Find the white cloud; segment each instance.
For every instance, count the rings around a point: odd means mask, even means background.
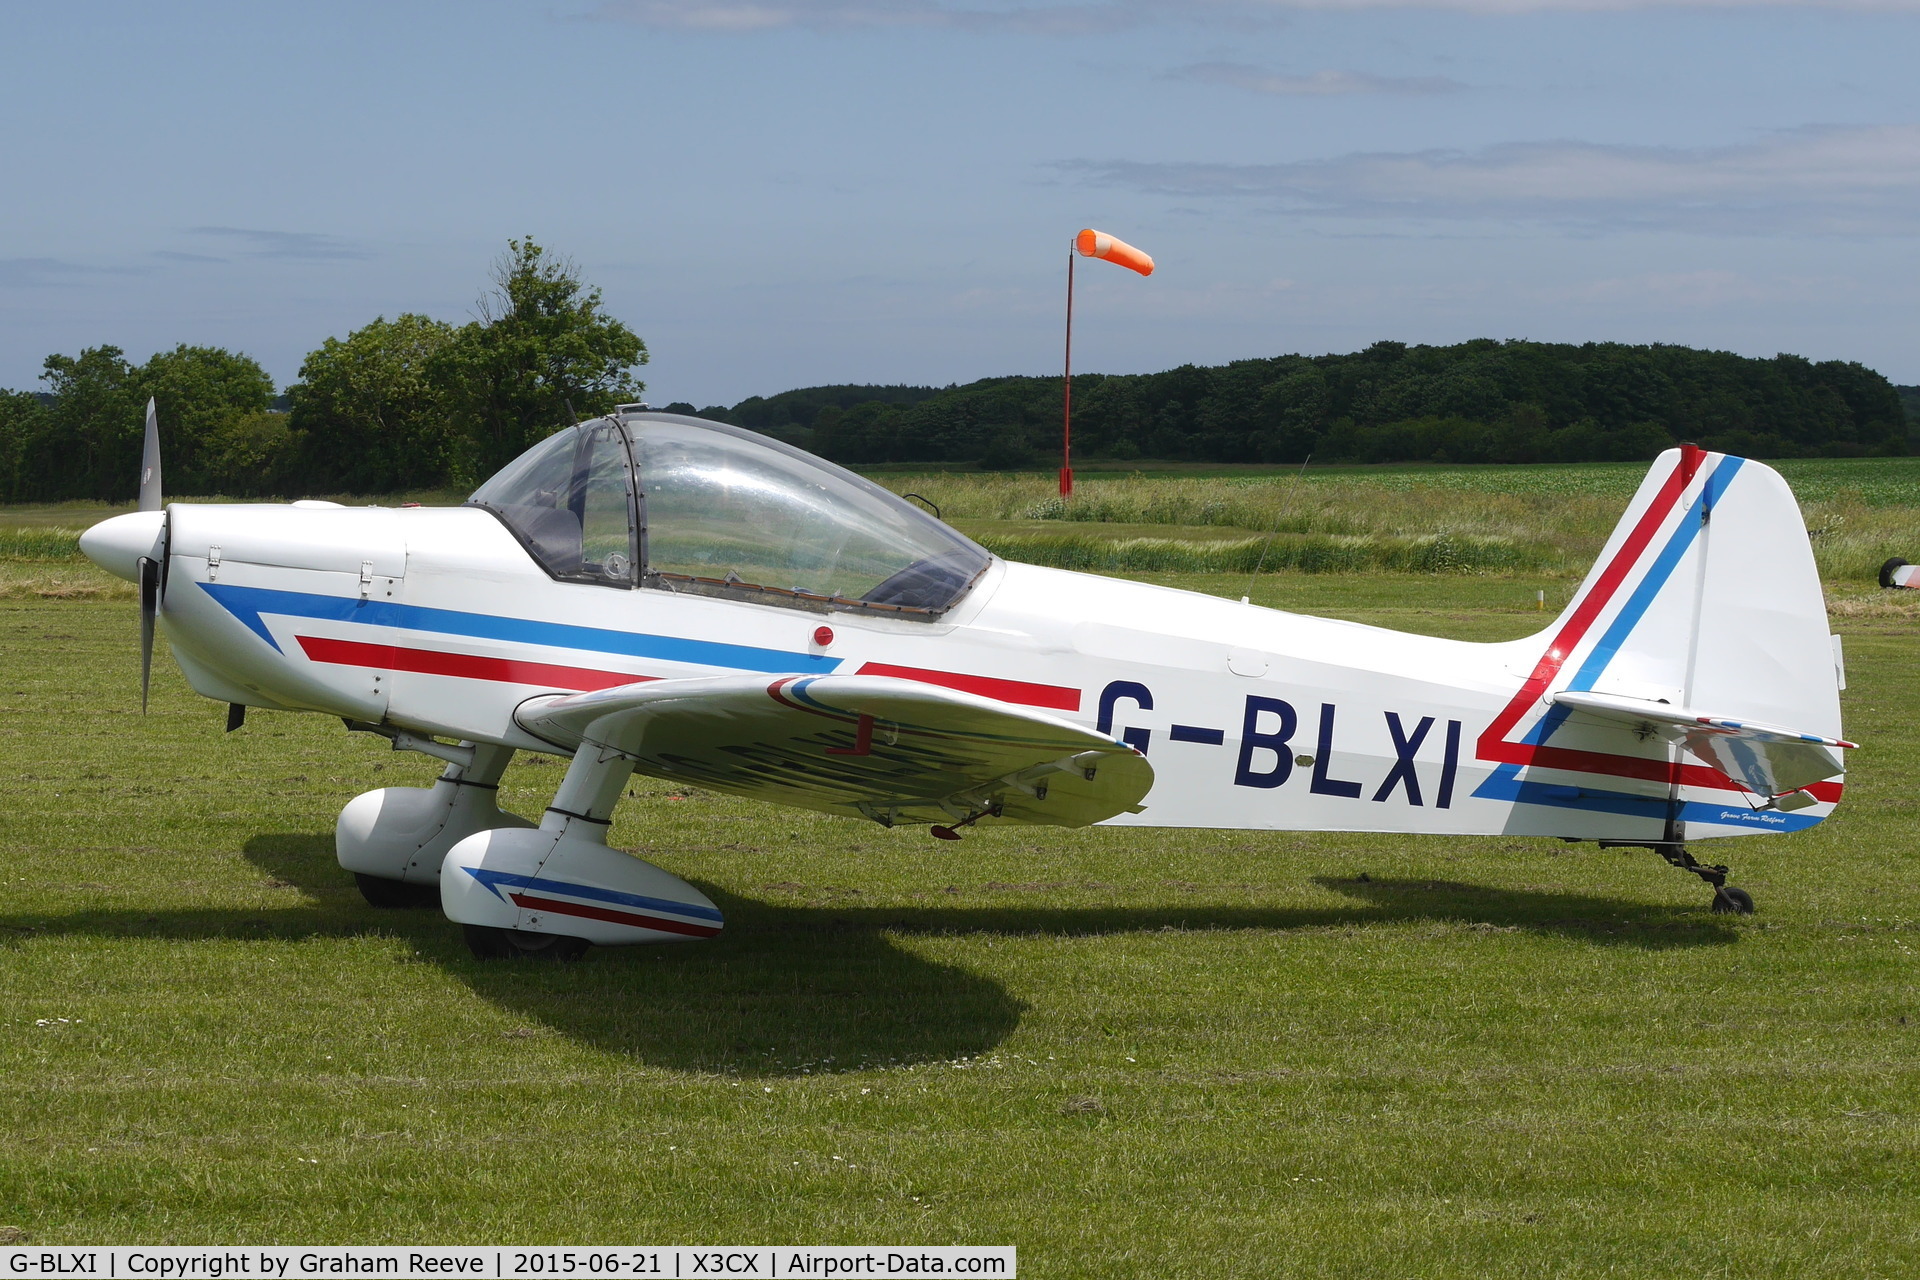
[[[1622,304],[1674,309],[1710,310],[1742,305],[1830,301],[1848,289],[1848,282],[1830,277],[1758,277],[1747,273],[1718,269],[1702,269],[1609,276],[1533,290],[1536,298],[1550,302],[1569,302],[1584,306]]]
[[[107,275],[120,276],[141,274],[136,268],[121,266],[103,266],[78,263],[46,257],[16,257],[0,259],[0,288],[9,289],[67,285],[88,277]]]
[[[673,30],[734,34],[793,28],[836,30],[864,28],[938,28],[987,30],[996,29],[1048,35],[1085,35],[1137,24],[1146,5],[1105,3],[1018,5],[984,8],[942,3],[938,0],[606,0],[591,15],[597,18]]]
[[[1616,11],[1668,8],[1723,10],[1820,9],[1886,13],[1920,13],[1920,0],[1084,0],[1080,3],[969,3],[965,0],[603,0],[590,16],[663,29],[736,34],[782,29],[935,28],[1011,31],[1051,35],[1093,35],[1155,22],[1246,27],[1282,22],[1288,12],[1401,9],[1447,10],[1483,14]]]
[[[248,246],[249,256],[276,259],[321,261],[366,258],[372,254],[337,237],[317,233],[213,226],[201,226],[189,229],[195,235],[224,239],[231,243]]]
[[[890,5],[882,3],[817,3],[806,0],[791,0],[787,2],[755,3],[750,0],[610,0],[595,11],[594,17],[662,28],[729,33],[745,33],[797,26],[822,27],[923,25],[931,6],[926,4]]]
[[[1620,11],[1653,9],[1740,10],[1782,9],[1901,13],[1920,13],[1920,0],[1253,0],[1247,7],[1270,11],[1412,9],[1449,10],[1491,14],[1514,13]]]
[[[1071,161],[1060,167],[1093,183],[1165,195],[1253,201],[1285,212],[1419,220],[1518,220],[1617,229],[1637,227],[1733,233],[1920,234],[1920,124],[1874,126],[1811,126],[1774,133],[1752,143],[1706,148],[1622,146],[1570,141],[1513,142],[1470,152],[1361,153],[1321,160],[1274,164],[1110,161]]]
[[[1443,77],[1385,77],[1363,72],[1339,70],[1323,70],[1304,75],[1287,75],[1244,64],[1228,62],[1208,62],[1190,65],[1169,73],[1169,78],[1233,87],[1270,95],[1297,96],[1339,95],[1361,93],[1428,94],[1458,91],[1467,87],[1457,81]]]

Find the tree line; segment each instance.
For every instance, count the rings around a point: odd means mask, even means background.
[[[646,347],[569,264],[528,239],[510,241],[472,321],[459,326],[414,313],[378,319],[309,353],[282,401],[254,359],[218,348],[179,346],[136,366],[111,345],[46,358],[41,392],[0,391],[0,500],[126,499],[134,495],[145,399],[155,397],[163,426],[169,491],[204,494],[387,493],[474,485],[556,428],[638,397]],[[1677,346],[1477,340],[1444,347],[1379,342],[1358,353],[1254,359],[1140,375],[1079,375],[1073,384],[1076,457],[1234,462],[1497,462],[1645,460],[1680,439],[1755,457],[1905,454],[1909,421],[1902,390],[1856,362],[1761,359]],[[998,377],[950,387],[841,385],[803,388],[727,406],[666,406],[765,432],[846,464],[941,462],[1008,468],[1053,465],[1059,451],[1062,385],[1056,377]]]
[[[1381,342],[1357,353],[1244,360],[1213,367],[1188,365],[1153,375],[1076,375],[1073,386],[1073,438],[1076,457],[1181,459],[1216,462],[1496,462],[1646,460],[1681,439],[1750,457],[1859,456],[1906,453],[1908,420],[1902,394],[1885,377],[1855,362],[1813,362],[1792,354],[1761,359],[1671,345],[1560,344],[1481,339],[1443,347]],[[844,463],[976,461],[991,467],[1024,467],[1057,459],[1061,432],[1061,385],[1058,377],[1008,377],[946,387],[815,387],[702,412],[779,436]]]
[[[531,239],[509,241],[474,320],[460,326],[416,314],[382,317],[342,338],[329,338],[306,357],[278,413],[272,380],[252,357],[218,348],[182,345],[135,366],[118,347],[103,346],[46,358],[40,392],[0,391],[0,501],[124,500],[135,495],[146,399],[154,398],[162,426],[165,479],[169,493],[253,496],[304,493],[376,493],[474,484],[562,425],[638,397],[644,386],[631,375],[649,356],[636,333],[605,313],[600,292],[587,286],[572,263],[553,257]]]

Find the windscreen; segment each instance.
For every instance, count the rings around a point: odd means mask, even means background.
[[[610,421],[597,421],[562,431],[527,451],[477,490],[469,502],[494,512],[547,571],[555,577],[601,585],[629,587],[635,584],[634,562],[637,542],[631,498],[632,482],[630,458],[622,431]]]
[[[923,616],[940,612],[957,600],[991,561],[985,550],[879,486],[798,450],[736,428],[661,415],[626,419],[639,477],[646,534],[646,585],[802,603],[853,604]]]

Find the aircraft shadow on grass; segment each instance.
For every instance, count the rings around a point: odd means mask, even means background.
[[[312,898],[295,908],[256,910],[96,911],[54,916],[0,918],[0,938],[41,934],[234,939],[383,934],[399,938],[493,1003],[585,1044],[672,1069],[783,1075],[956,1058],[990,1051],[1013,1031],[1027,1007],[993,979],[917,955],[889,935],[980,934],[1082,936],[1174,930],[1291,930],[1423,921],[1454,922],[1649,949],[1725,945],[1738,938],[1733,928],[1694,909],[1431,880],[1317,878],[1315,884],[1357,900],[1355,905],[1320,909],[1166,905],[1146,907],[785,906],[701,886],[727,916],[728,928],[718,939],[686,945],[599,950],[577,965],[472,960],[457,929],[434,910],[374,910],[335,864],[331,834],[257,835],[243,850],[254,865]]]

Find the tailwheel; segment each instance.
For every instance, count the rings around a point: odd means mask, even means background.
[[[439,884],[417,884],[356,872],[353,877],[366,903],[376,908],[393,909],[440,908]]]
[[[1734,886],[1721,885],[1716,890],[1711,909],[1714,913],[1749,915],[1753,914],[1755,910],[1753,899],[1745,890]]]
[[[466,941],[473,956],[481,960],[506,959],[542,959],[563,962],[576,961],[584,955],[590,944],[584,938],[470,924],[463,926]]]
[[[1755,912],[1754,900],[1745,890],[1725,884],[1730,869],[1724,865],[1702,863],[1691,855],[1682,841],[1609,841],[1603,840],[1598,843],[1601,848],[1648,848],[1659,854],[1669,865],[1698,877],[1715,890],[1710,909],[1715,913],[1749,915]]]

